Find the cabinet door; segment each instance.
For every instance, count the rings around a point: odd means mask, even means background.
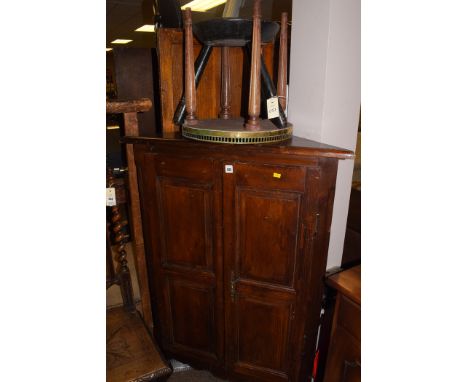
[[[316,223],[313,202],[313,191],[317,177],[311,176],[314,172],[305,167],[264,165],[245,163],[233,163],[233,173],[225,172],[223,177],[224,205],[225,289],[227,363],[231,372],[238,375],[248,376],[249,380],[274,381],[296,381],[296,367],[299,361],[303,336],[302,332],[304,317],[296,308],[301,297],[299,290],[300,281],[306,278],[303,265],[305,255],[303,235],[306,227]]]
[[[330,353],[328,357],[325,377],[324,382],[361,382],[360,343],[345,330],[340,326],[338,326],[335,332],[330,345]]]
[[[186,158],[146,154],[143,161],[143,168],[140,174],[140,182],[143,186],[144,217],[147,221],[145,243],[148,252],[149,270],[154,296],[153,307],[157,312],[157,330],[162,338],[162,346],[165,351],[177,356],[182,360],[197,362],[202,365],[221,364],[223,356],[224,325],[222,275],[222,250],[220,238],[221,185],[220,178],[215,176],[214,163],[210,160],[190,157]]]
[[[335,322],[330,343],[324,381],[327,382],[360,382],[361,367],[360,362],[360,354],[361,322],[360,317],[361,313],[360,306],[355,303],[345,296],[339,294],[337,298],[335,310]]]

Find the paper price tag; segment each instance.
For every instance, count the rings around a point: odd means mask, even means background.
[[[116,201],[115,188],[106,188],[106,206],[114,206],[116,205]]]
[[[267,100],[268,119],[276,118],[279,117],[279,110],[278,101],[278,97],[272,97]]]

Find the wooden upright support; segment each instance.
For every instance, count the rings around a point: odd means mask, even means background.
[[[277,90],[277,94],[279,99],[279,103],[284,111],[286,108],[287,82],[287,52],[288,30],[288,15],[286,11],[281,14],[281,26],[280,35],[279,56],[278,75]]]
[[[184,22],[185,44],[185,87],[186,113],[185,123],[188,125],[197,125],[196,108],[196,90],[195,79],[194,64],[193,43],[192,24],[191,9],[187,8],[184,12]]]
[[[121,217],[118,201],[115,205],[111,207],[112,216],[111,219],[112,227],[115,237],[115,241],[118,245],[118,259],[117,282],[119,284],[123,301],[123,308],[128,311],[134,311],[135,307],[133,297],[133,292],[130,275],[130,271],[128,267],[127,254],[125,249],[129,236],[124,232],[124,228],[128,225],[128,221],[122,221],[122,215]],[[109,167],[107,177],[108,183],[108,187],[115,187],[113,174],[111,169]]]
[[[149,286],[146,264],[140,205],[140,200],[137,179],[137,172],[134,155],[133,144],[127,144],[126,147],[128,167],[128,184],[130,196],[130,224],[132,232],[132,240],[135,265],[137,273],[141,299],[141,306],[143,319],[147,328],[153,333],[153,319],[150,301]],[[115,101],[106,103],[106,113],[124,113],[124,131],[126,136],[140,136],[137,113],[150,110],[152,106],[151,100],[143,98],[143,99],[128,101]]]
[[[252,47],[250,82],[249,101],[249,106],[248,110],[249,118],[245,125],[246,130],[260,130],[260,95],[261,85],[260,81],[261,59],[261,23],[260,4],[260,0],[254,0],[253,15],[253,24]]]
[[[222,65],[221,102],[221,110],[218,118],[225,119],[231,119],[231,83],[230,72],[229,51],[229,47],[225,46],[222,49]]]

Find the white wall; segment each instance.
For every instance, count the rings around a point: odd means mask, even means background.
[[[294,125],[294,134],[303,137],[355,151],[360,107],[360,0],[293,0],[288,118]],[[327,268],[340,265],[342,255],[352,175],[353,160],[346,160],[339,163]]]

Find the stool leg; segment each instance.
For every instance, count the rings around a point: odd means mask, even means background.
[[[184,12],[184,22],[185,44],[185,95],[187,108],[187,112],[185,122],[188,125],[195,125],[198,123],[196,115],[196,108],[197,104],[195,80],[193,52],[193,41],[192,26],[191,9],[187,8]]]
[[[245,125],[245,129],[252,131],[259,130],[260,128],[260,90],[261,86],[260,82],[261,40],[261,23],[260,4],[260,0],[254,0],[253,11],[253,21],[252,44],[251,64],[250,81],[249,101],[248,114],[248,119]]]
[[[262,56],[260,61],[261,73],[261,77],[262,81],[261,84],[262,102],[265,106],[268,98],[277,96],[276,88],[269,74]],[[272,117],[271,122],[278,128],[283,128],[287,126],[287,120],[280,102],[279,105],[279,117],[273,118]],[[246,44],[247,55],[251,55],[251,48],[250,44]]]
[[[287,81],[287,50],[288,28],[287,24],[288,22],[288,15],[286,11],[281,14],[281,26],[280,37],[279,56],[278,75],[277,90],[279,102],[284,111],[286,108],[286,103]]]
[[[208,62],[210,56],[212,52],[212,46],[204,45],[197,58],[195,64],[195,86],[197,87]],[[179,125],[183,124],[183,118],[186,111],[185,97],[184,94],[179,102],[175,113],[173,119],[174,124]]]
[[[221,97],[221,110],[218,118],[225,119],[231,119],[231,101],[230,72],[229,51],[229,47],[225,46],[226,47],[222,47],[222,74]]]
[[[277,96],[277,92],[274,84],[269,74],[265,64],[263,58],[261,60],[261,68],[262,88],[262,92],[265,98],[269,98]],[[274,123],[276,127],[280,128],[284,128],[287,124],[287,120],[280,102],[279,104],[278,102],[279,117],[273,118],[270,120]]]

